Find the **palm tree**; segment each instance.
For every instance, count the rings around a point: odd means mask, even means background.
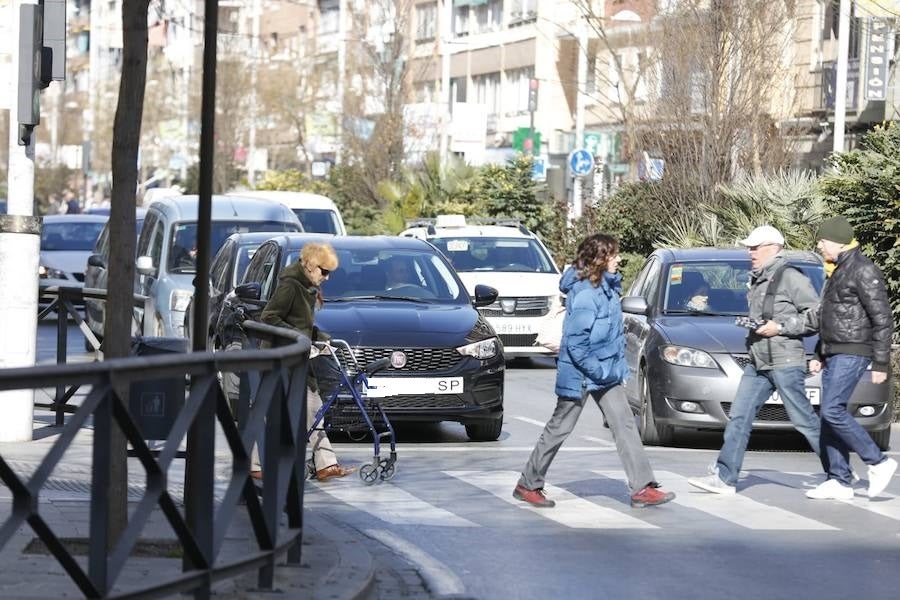
[[[815,225],[827,216],[827,208],[823,199],[817,191],[815,174],[808,171],[786,170],[767,175],[743,175],[730,184],[719,185],[717,205],[702,205],[700,214],[677,218],[667,227],[658,242],[660,246],[686,247],[707,246],[730,246],[746,236],[753,228],[767,223],[780,230],[785,237],[788,247],[802,249],[815,247]]]

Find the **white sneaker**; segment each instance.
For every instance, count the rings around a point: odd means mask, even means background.
[[[688,481],[693,486],[708,492],[725,495],[733,495],[737,492],[735,486],[727,484],[715,473],[705,477],[697,478],[689,478]]]
[[[889,458],[876,465],[869,466],[868,471],[869,486],[868,487],[868,494],[869,498],[876,497],[886,489],[898,467],[897,461],[892,458]]]
[[[806,497],[812,499],[852,500],[854,496],[854,492],[851,486],[846,486],[834,479],[829,479],[816,487],[806,492]]]

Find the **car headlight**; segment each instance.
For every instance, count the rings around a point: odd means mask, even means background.
[[[67,279],[66,275],[64,271],[40,265],[38,269],[39,278],[50,279]]]
[[[717,364],[709,354],[703,351],[691,348],[678,346],[664,346],[660,349],[662,357],[665,361],[675,365],[684,366],[706,368],[716,368]]]
[[[170,309],[174,311],[185,311],[192,297],[192,292],[181,290],[174,290],[171,295]]]
[[[472,343],[456,348],[457,352],[465,356],[471,356],[481,360],[492,358],[498,354],[499,348],[499,344],[497,338],[490,338]]]

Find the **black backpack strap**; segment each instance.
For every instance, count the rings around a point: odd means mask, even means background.
[[[765,294],[761,316],[764,320],[768,321],[772,319],[774,315],[775,296],[778,290],[784,272],[790,269],[800,272],[796,267],[788,264],[784,264],[775,271],[770,281]]]

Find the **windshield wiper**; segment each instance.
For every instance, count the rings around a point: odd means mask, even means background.
[[[389,300],[406,301],[429,304],[429,301],[421,298],[406,296],[380,295],[366,295],[364,296],[355,296],[332,298],[326,298],[325,302],[343,302],[361,300]]]

